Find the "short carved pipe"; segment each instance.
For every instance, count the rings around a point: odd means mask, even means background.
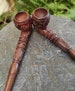
[[[65,52],[70,55],[71,58],[75,59],[75,50],[72,49],[64,40],[60,38],[54,33],[52,33],[54,32],[47,27],[47,26],[49,22],[50,18],[50,14],[49,13],[46,9],[42,8],[38,8],[34,10],[32,14],[32,18],[34,27],[36,31],[47,38],[53,43],[60,48]]]
[[[16,14],[14,20],[15,26],[19,29],[21,30],[21,34],[17,45],[13,60],[11,65],[10,68],[7,79],[4,91],[12,91],[12,87],[14,82],[19,70],[20,62],[22,61],[25,51],[26,48],[29,40],[30,34],[31,36],[32,28],[32,23],[30,15],[26,12],[20,12]]]

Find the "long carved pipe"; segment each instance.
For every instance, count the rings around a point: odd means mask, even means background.
[[[53,43],[65,52],[70,55],[71,58],[75,59],[75,50],[72,49],[64,40],[60,38],[54,33],[53,32],[53,31],[48,28],[47,27],[48,24],[50,19],[50,15],[48,11],[46,9],[42,8],[38,8],[34,10],[32,14],[33,24],[36,31],[39,32],[39,33],[47,38]]]
[[[32,23],[30,15],[26,12],[20,12],[16,14],[14,20],[15,26],[19,29],[21,30],[21,34],[17,45],[13,60],[11,65],[10,68],[7,79],[4,91],[11,91],[12,89],[12,87],[16,77],[19,70],[20,62],[21,62],[24,55],[25,50],[29,40],[29,38],[31,34],[32,27]]]

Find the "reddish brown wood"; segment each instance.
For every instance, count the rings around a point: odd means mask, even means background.
[[[19,67],[20,63],[22,60],[26,47],[28,43],[29,39],[31,33],[32,25],[31,19],[28,13],[26,12],[21,12],[17,14],[16,15],[14,19],[14,22],[17,28],[21,30],[21,34],[17,45],[13,60],[11,65],[10,68],[8,75],[8,76],[5,87],[4,91],[11,91],[12,89],[13,84],[17,74],[19,70]]]
[[[42,35],[49,39],[50,41],[60,48],[65,52],[69,54],[71,57],[71,58],[75,59],[75,50],[72,49],[64,40],[60,38],[54,33],[53,34],[53,30],[52,32],[48,27],[47,29],[47,24],[48,24],[50,19],[50,15],[48,11],[46,9],[42,8],[38,8],[34,10],[32,14],[33,23],[34,27],[36,30],[38,32]]]

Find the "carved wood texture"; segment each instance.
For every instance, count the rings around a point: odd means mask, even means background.
[[[65,52],[69,54],[71,57],[71,58],[75,59],[75,50],[72,49],[64,40],[59,37],[54,33],[52,33],[54,32],[47,28],[45,29],[44,30],[35,28],[37,31],[38,32],[42,35],[49,39],[49,40],[61,49]]]
[[[10,68],[7,80],[6,85],[4,91],[11,91],[14,81],[19,70],[19,66],[24,54],[26,48],[28,43],[31,32],[32,31],[29,31],[25,32],[21,32],[21,35],[18,42],[14,56],[14,58],[10,67]]]

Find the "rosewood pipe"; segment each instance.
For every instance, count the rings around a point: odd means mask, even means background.
[[[12,87],[14,82],[19,70],[20,62],[21,62],[24,55],[25,50],[27,46],[29,39],[29,38],[31,34],[32,27],[32,23],[30,15],[26,12],[20,12],[16,14],[14,20],[15,26],[19,29],[21,30],[21,34],[17,45],[13,60],[11,65],[10,68],[7,79],[4,91],[12,91]]]
[[[75,59],[75,50],[72,49],[64,40],[60,38],[54,33],[53,32],[53,31],[48,28],[47,27],[48,24],[50,19],[50,15],[48,11],[46,9],[42,8],[38,8],[34,10],[32,14],[32,18],[34,27],[36,31],[47,38],[53,43],[65,52],[70,55],[71,58]]]

